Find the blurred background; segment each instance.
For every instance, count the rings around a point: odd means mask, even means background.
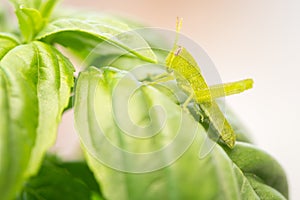
[[[298,153],[300,153],[300,132],[297,127],[300,113],[300,54],[300,1],[294,0],[189,0],[182,1],[174,0],[112,0],[108,1],[100,0],[66,0],[62,3],[71,7],[102,12],[109,12],[132,17],[144,22],[150,26],[163,28],[174,29],[177,15],[184,18],[182,33],[192,38],[205,50],[215,64],[224,82],[232,81],[250,77],[255,81],[254,89],[242,94],[226,98],[228,104],[246,125],[252,133],[253,139],[258,146],[273,155],[282,165],[285,169],[289,178],[291,199],[298,199],[300,195],[299,187],[300,183],[300,161]],[[67,113],[60,128],[61,135],[59,137],[67,138],[68,143],[73,144],[77,143],[76,137],[70,139],[69,135],[74,135],[75,131],[72,124],[72,113]],[[65,141],[60,140],[56,145],[56,149],[66,156],[70,156],[75,149],[65,147]]]

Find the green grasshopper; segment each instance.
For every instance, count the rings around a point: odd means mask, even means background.
[[[214,99],[221,97],[239,93],[251,88],[252,88],[253,84],[253,79],[247,79],[235,82],[217,85],[210,87],[207,84],[203,76],[202,75],[197,63],[189,52],[183,47],[177,45],[178,35],[177,36],[173,49],[169,54],[166,59],[166,63],[167,73],[164,77],[162,75],[160,80],[167,81],[175,78],[178,86],[180,88],[189,96],[185,102],[184,101],[183,108],[185,109],[190,101],[193,100],[197,103],[202,111],[202,114],[204,118],[208,119],[210,123],[224,142],[231,148],[233,148],[236,140],[236,136],[232,128],[228,122],[217,104]],[[177,33],[179,32],[181,25],[181,21],[177,21]]]

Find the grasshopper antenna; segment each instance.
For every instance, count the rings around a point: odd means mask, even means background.
[[[183,18],[177,17],[176,24],[176,35],[173,47],[173,52],[175,52],[175,55],[177,51],[176,51],[178,48],[178,44],[177,46],[179,39],[180,33],[182,26]]]
[[[174,45],[177,45],[179,39],[181,28],[182,30],[182,26],[183,18],[177,17],[176,24],[176,36],[175,40]]]

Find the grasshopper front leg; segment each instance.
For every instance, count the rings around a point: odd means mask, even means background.
[[[144,80],[146,81],[142,81],[144,84],[149,85],[153,85],[166,82],[170,81],[175,79],[175,77],[170,73],[167,72],[160,74],[153,77],[149,76],[151,77],[149,77],[150,81]]]

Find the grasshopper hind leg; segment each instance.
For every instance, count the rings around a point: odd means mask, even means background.
[[[190,112],[190,110],[188,108],[189,103],[195,98],[194,92],[192,88],[190,86],[188,82],[185,82],[182,81],[178,82],[178,87],[179,87],[188,95],[189,95],[188,97],[182,105],[181,105],[184,111],[185,110],[186,112]],[[193,105],[193,109],[195,112],[196,116],[200,116],[200,120],[203,121],[204,119],[204,117],[202,113],[201,113],[199,108],[196,102],[194,102]]]

